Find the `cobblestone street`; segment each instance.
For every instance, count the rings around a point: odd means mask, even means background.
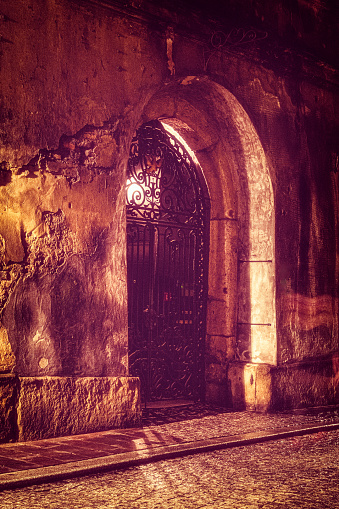
[[[8,491],[0,493],[0,508],[5,509],[68,509],[117,508],[121,509],[142,508],[182,509],[201,508],[266,508],[273,509],[277,508],[334,509],[339,507],[339,431],[330,431],[316,434],[269,442],[152,463],[115,472]]]

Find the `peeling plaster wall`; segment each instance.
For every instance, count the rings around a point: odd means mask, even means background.
[[[157,55],[156,42],[145,26],[133,24],[106,10],[67,1],[35,0],[28,2],[0,2],[3,51],[1,55],[1,116],[0,221],[2,341],[0,355],[2,372],[11,371],[23,376],[46,375],[115,376],[127,374],[126,270],[124,240],[124,199],[123,184],[127,147],[133,133],[138,109],[130,106],[143,96],[142,85],[144,79],[151,86],[155,66],[162,67]]]
[[[160,60],[157,46],[163,42],[156,33],[151,31],[143,24],[130,22],[107,9],[99,9],[87,2],[64,0],[36,0],[7,2],[2,0],[0,4],[3,17],[1,21],[2,44],[1,67],[2,78],[0,99],[2,104],[2,139],[0,161],[9,161],[12,167],[25,164],[38,153],[41,148],[57,148],[62,135],[73,135],[88,124],[98,126],[107,121],[115,122],[132,104],[142,100],[144,82],[149,86],[158,81],[160,72],[166,73],[166,63]]]
[[[142,2],[138,5],[115,2],[112,8],[83,0],[13,0],[9,3],[2,0],[0,4],[1,46],[0,244],[1,266],[0,300],[2,315],[0,362],[1,372],[14,372],[21,376],[67,375],[88,376],[122,376],[127,374],[127,309],[124,225],[124,173],[131,139],[137,125],[141,123],[144,107],[157,90],[175,78],[205,75],[232,93],[247,113],[261,142],[269,168],[275,202],[277,341],[279,365],[297,364],[309,359],[334,358],[338,349],[338,281],[339,275],[338,204],[338,134],[339,102],[337,73],[330,65],[292,51],[290,41],[282,50],[270,30],[265,38],[242,46],[210,44],[216,29],[226,34],[237,25],[221,25],[198,15],[192,16],[183,9],[173,12],[168,7]],[[286,26],[296,26],[296,14],[288,21],[278,1],[278,22],[281,37],[286,36]],[[262,238],[263,254],[271,249]],[[258,5],[256,16],[266,15]],[[200,97],[195,97],[198,117]]]
[[[2,322],[7,332],[16,361],[16,371],[21,375],[124,375],[127,371],[127,344],[125,306],[126,301],[124,235],[124,197],[120,190],[122,173],[111,168],[116,156],[115,129],[88,129],[77,137],[62,139],[59,149],[54,151],[43,150],[24,167],[13,176],[2,197],[2,207],[12,219],[9,223],[4,216],[2,234],[4,239],[3,270],[7,280],[14,281],[5,294]],[[13,265],[19,268],[13,272]]]

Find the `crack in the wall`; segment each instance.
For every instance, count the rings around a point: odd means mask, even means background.
[[[16,173],[27,178],[36,178],[36,172],[46,172],[58,176],[64,176],[70,185],[80,181],[82,176],[86,171],[86,181],[91,182],[96,174],[109,173],[112,168],[112,155],[115,151],[117,146],[114,135],[118,123],[110,128],[97,128],[93,126],[87,126],[83,129],[73,136],[62,135],[60,139],[58,149],[41,149],[38,154],[31,159],[27,164],[22,166]],[[0,186],[1,184],[1,177],[6,178],[0,165]]]
[[[35,187],[39,189],[39,180],[44,183],[44,175],[48,173],[55,176],[66,180],[70,188],[77,183],[90,184],[96,176],[103,174],[109,175],[114,167],[113,158],[118,144],[115,140],[118,121],[110,126],[98,128],[91,126],[86,126],[73,136],[62,135],[57,149],[41,149],[29,162],[18,169],[11,168],[10,163],[5,161],[0,163],[0,189],[8,186],[3,195],[6,210],[15,210],[25,198],[16,196],[16,189],[26,189],[22,184],[27,178],[27,191],[19,191],[30,193]],[[22,251],[22,262],[9,261],[5,250],[7,240],[0,236],[0,314],[2,312],[21,278],[27,279],[35,276],[55,273],[74,252],[76,241],[76,234],[71,229],[62,207],[57,210],[44,210],[44,205],[40,202],[36,204],[36,210],[41,210],[40,218],[33,229],[28,231],[22,223],[23,217],[17,219],[20,225],[20,244]],[[91,251],[96,251],[99,240],[103,233],[97,232],[95,240],[95,248]],[[36,187],[30,179],[36,179]],[[18,179],[18,188],[13,179]],[[47,188],[44,194],[49,194]],[[72,203],[67,203],[70,208]]]
[[[32,277],[37,274],[50,273],[54,273],[60,266],[64,264],[66,260],[73,252],[73,240],[72,235],[66,223],[63,211],[59,209],[57,212],[43,212],[43,221],[31,234],[26,236],[28,247],[28,252],[25,278]]]
[[[0,276],[1,276],[0,285],[0,316],[2,311],[6,305],[10,296],[15,289],[23,273],[23,268],[21,264],[9,264],[9,265],[1,267]]]
[[[23,272],[22,264],[16,263],[5,263],[5,240],[0,234],[0,316],[11,294],[14,290]]]

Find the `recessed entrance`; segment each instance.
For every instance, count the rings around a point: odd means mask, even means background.
[[[220,85],[203,76],[189,76],[168,83],[153,96],[143,110],[142,118],[143,122],[158,118],[175,129],[193,151],[204,172],[210,197],[209,273],[205,346],[205,370],[204,377],[206,402],[236,408],[268,408],[270,395],[269,376],[257,383],[256,373],[276,364],[277,350],[275,298],[275,221],[273,185],[271,179],[275,169],[270,167],[256,130],[246,112],[233,94]]]
[[[127,261],[129,316],[129,370],[131,375],[140,377],[143,402],[179,399],[201,400],[204,393],[204,346],[206,330],[206,310],[209,226],[209,200],[206,186],[200,168],[183,144],[158,121],[151,121],[139,128],[132,142],[128,164],[126,193],[127,211]]]

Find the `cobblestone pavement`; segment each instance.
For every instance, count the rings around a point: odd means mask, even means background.
[[[83,465],[88,461],[95,461],[107,457],[112,464],[120,454],[155,450],[160,447],[169,447],[181,444],[193,444],[218,437],[238,437],[243,436],[247,433],[275,431],[281,429],[303,428],[317,424],[327,424],[339,422],[338,409],[334,408],[321,412],[297,415],[289,414],[260,414],[248,412],[227,412],[223,410],[202,405],[195,405],[190,407],[164,410],[151,410],[144,420],[145,427],[134,429],[113,430],[95,433],[22,443],[0,444],[0,486],[7,488],[8,479],[13,479],[16,472],[20,478],[20,472],[28,472],[35,480],[49,468],[50,478],[55,478],[55,468],[64,469],[69,465]],[[82,469],[77,467],[75,474]],[[34,477],[37,471],[39,476]]]
[[[167,412],[164,410],[152,410],[148,416],[143,417],[143,426],[152,428],[155,425],[157,432],[161,432],[170,434],[177,439],[188,440],[197,440],[221,436],[229,436],[259,431],[268,431],[283,428],[304,427],[314,424],[339,422],[339,412],[338,408],[318,410],[315,409],[308,412],[298,414],[294,413],[261,414],[253,412],[232,412],[216,407],[209,407],[206,405],[195,405],[188,409],[171,409]]]
[[[0,508],[5,509],[97,509],[101,508],[110,509],[202,509],[221,508],[244,509],[280,509],[284,508],[321,509],[339,509],[339,431],[331,431],[241,447],[152,463],[110,473],[8,491],[0,493]]]

